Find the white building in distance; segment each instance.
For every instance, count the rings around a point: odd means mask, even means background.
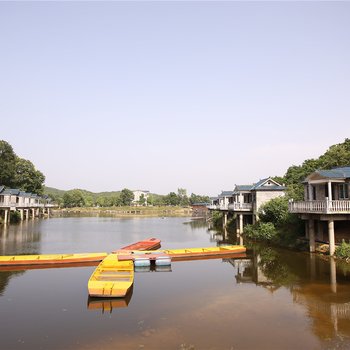
[[[145,199],[145,203],[143,204],[147,205],[147,201],[150,191],[146,190],[133,190],[134,197],[133,204],[135,205],[139,205],[140,203],[140,199],[143,198]]]

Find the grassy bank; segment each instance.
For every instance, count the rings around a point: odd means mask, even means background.
[[[123,206],[121,207],[102,207],[84,208],[80,207],[74,208],[66,208],[53,210],[52,214],[56,216],[76,215],[97,216],[118,216],[122,217],[127,216],[135,216],[148,217],[156,216],[154,217],[181,216],[192,216],[192,210],[190,207],[170,206],[164,206],[156,207],[152,206],[146,207]]]

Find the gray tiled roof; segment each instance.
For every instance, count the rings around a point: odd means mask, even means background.
[[[219,194],[219,198],[225,197],[232,196],[233,192],[234,191],[222,191],[220,195]]]
[[[5,189],[2,193],[2,194],[7,195],[19,195],[20,191],[19,189]]]
[[[275,181],[269,177],[264,179],[263,179],[256,183],[252,188],[252,190],[265,191],[275,191],[279,190],[282,191],[286,189],[286,187],[279,184]],[[274,183],[277,183],[274,185],[263,186],[263,185],[266,181],[270,180]]]
[[[350,178],[350,166],[346,167],[340,167],[331,169],[323,170],[317,170],[316,173],[317,173],[323,177],[332,178],[342,178],[340,179]]]
[[[252,189],[253,185],[236,185],[234,191],[236,193],[240,191],[250,191]]]

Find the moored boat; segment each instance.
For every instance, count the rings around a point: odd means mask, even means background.
[[[134,276],[134,265],[132,260],[124,261],[119,261],[117,254],[110,254],[100,263],[91,276],[88,282],[88,291],[90,296],[104,298],[125,297],[133,284]]]
[[[140,251],[151,250],[159,249],[161,245],[161,240],[156,238],[150,238],[132,244],[121,248],[121,250],[136,250]],[[116,252],[111,252],[114,253]]]

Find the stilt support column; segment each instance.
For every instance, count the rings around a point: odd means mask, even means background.
[[[329,220],[328,223],[328,229],[329,241],[329,245],[330,255],[333,256],[335,252],[335,243],[334,226],[334,222],[333,220]]]

